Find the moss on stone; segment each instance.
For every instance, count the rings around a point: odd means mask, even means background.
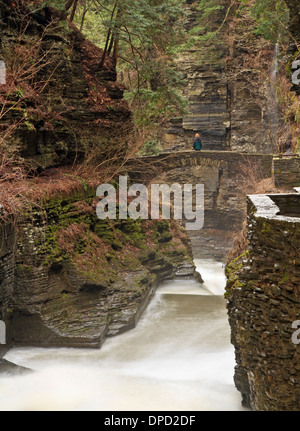
[[[239,271],[242,269],[243,265],[243,260],[244,260],[247,255],[248,257],[249,252],[247,249],[246,251],[226,265],[225,270],[225,274],[227,278],[227,281],[225,289],[225,298],[229,298],[234,290],[240,288],[242,288],[246,286],[245,282],[240,281]]]

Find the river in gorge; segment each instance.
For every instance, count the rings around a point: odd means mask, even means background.
[[[194,280],[175,280],[164,282],[158,289],[155,296],[135,329],[116,337],[108,339],[100,350],[84,349],[74,349],[12,348],[4,359],[37,371],[21,376],[0,378],[0,410],[21,411],[58,410],[77,411],[234,411],[242,410],[240,393],[234,387],[233,378],[235,363],[233,347],[230,343],[230,334],[225,301],[223,296],[225,283],[224,269],[222,264],[211,260],[197,261],[195,263],[205,282],[203,286]]]

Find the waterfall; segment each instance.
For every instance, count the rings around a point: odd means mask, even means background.
[[[271,73],[271,79],[272,83],[276,84],[278,72],[278,57],[280,52],[279,43],[277,42],[275,46],[274,51],[273,63]]]
[[[274,51],[272,66],[270,74],[270,81],[269,86],[270,88],[269,92],[269,96],[270,102],[268,115],[269,119],[269,132],[270,138],[272,145],[273,153],[277,151],[277,140],[279,125],[279,107],[277,93],[278,66],[278,61],[280,50],[279,42],[277,42],[275,46]]]

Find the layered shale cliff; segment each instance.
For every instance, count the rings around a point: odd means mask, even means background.
[[[166,134],[166,148],[174,150],[192,148],[193,137],[196,132],[201,133],[204,150],[229,150],[246,153],[258,152],[267,154],[276,153],[280,126],[283,124],[283,117],[278,104],[277,95],[278,62],[279,46],[255,34],[256,22],[247,9],[226,0],[219,0],[211,7],[214,12],[210,13],[198,2],[187,1],[185,5],[186,13],[186,31],[190,33],[189,42],[175,58],[176,66],[183,76],[182,94],[188,102],[187,113],[181,118],[174,118],[170,123],[170,127]]]
[[[6,323],[6,346],[0,346],[0,356],[13,343],[43,346],[63,346],[100,347],[107,336],[112,336],[135,326],[138,319],[160,280],[183,274],[193,276],[195,270],[190,247],[186,235],[176,223],[164,221],[98,220],[96,213],[96,187],[108,179],[91,168],[83,179],[71,166],[89,157],[89,167],[121,154],[124,160],[126,152],[125,134],[131,129],[131,113],[127,103],[123,98],[123,87],[116,82],[116,70],[113,62],[108,56],[101,62],[103,51],[86,40],[79,31],[50,6],[29,10],[23,1],[0,0],[1,60],[6,64],[6,83],[0,86],[2,109],[0,117],[1,134],[0,255],[0,319]],[[28,178],[25,174],[33,172],[34,167],[41,176]]]
[[[8,343],[45,346],[100,347],[107,336],[115,335],[134,327],[142,312],[154,292],[159,281],[183,274],[193,276],[195,268],[193,264],[191,251],[185,232],[175,223],[166,221],[100,220],[96,216],[95,190],[86,191],[83,187],[75,192],[62,195],[57,194],[43,203],[43,207],[28,207],[15,225],[1,222],[1,237],[2,245],[0,259],[0,318],[6,322],[8,330]]]
[[[181,118],[172,119],[166,135],[166,140],[172,149],[191,149],[195,132],[201,132],[205,150],[224,150],[229,147],[230,135],[230,94],[227,83],[224,79],[224,60],[228,55],[228,48],[222,41],[222,36],[227,30],[227,24],[220,33],[220,39],[211,41],[195,41],[192,46],[186,46],[177,56],[175,60],[177,70],[181,72],[183,79],[182,94],[189,103],[188,112]],[[187,1],[185,5],[186,17],[186,31],[192,31],[198,25],[198,19],[201,14],[198,9],[199,2]],[[211,30],[216,29],[221,26],[226,11],[222,10],[216,16],[211,24]],[[220,4],[226,7],[227,1],[221,0]]]

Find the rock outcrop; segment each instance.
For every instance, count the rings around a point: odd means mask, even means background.
[[[0,85],[0,95],[4,108],[0,116],[0,128],[6,131],[6,138],[10,147],[18,148],[22,157],[35,161],[35,166],[46,167],[70,163],[82,160],[87,153],[91,157],[93,151],[98,161],[109,157],[110,153],[126,152],[123,136],[131,127],[131,113],[127,103],[123,98],[123,87],[115,81],[117,76],[115,66],[109,56],[101,66],[103,51],[84,38],[77,28],[64,20],[60,20],[55,11],[46,7],[31,13],[25,6],[16,6],[20,3],[7,0],[0,0],[0,28],[1,34],[0,59],[6,63],[6,85]],[[12,134],[7,133],[10,127]]]
[[[23,375],[27,373],[31,372],[33,371],[27,368],[18,366],[6,360],[2,359],[0,359],[0,374],[6,376],[12,376],[19,375]]]
[[[0,359],[12,345],[12,339],[11,328],[9,320],[9,302],[13,291],[14,283],[15,253],[15,233],[13,224],[9,223],[4,223],[2,222],[0,226],[0,303],[1,305],[0,320],[4,320],[6,325],[5,330],[5,344],[0,344]]]
[[[198,41],[191,47],[185,47],[184,51],[177,55],[175,61],[177,70],[182,73],[184,85],[181,92],[189,104],[188,113],[181,118],[173,119],[170,123],[170,127],[166,135],[166,140],[172,149],[191,149],[195,132],[200,132],[205,150],[224,150],[229,147],[230,135],[230,95],[224,75],[224,60],[228,55],[228,50],[221,40],[227,26],[221,31],[218,41]],[[186,31],[192,30],[197,24],[197,19],[200,13],[197,9],[199,2],[187,1],[185,6],[186,12]],[[210,30],[218,28],[222,23],[226,10],[224,9],[217,14]],[[226,7],[227,0],[219,0]]]
[[[29,206],[14,227],[2,224],[2,240],[7,244],[0,254],[0,319],[4,320],[10,329],[10,341],[16,344],[42,346],[100,347],[107,336],[115,335],[134,327],[140,316],[154,292],[159,281],[177,276],[193,276],[195,269],[189,244],[184,231],[174,222],[165,221],[99,220],[96,215],[95,198],[95,190],[87,191],[83,187],[81,192],[61,196],[57,195],[43,203],[42,209]]]

